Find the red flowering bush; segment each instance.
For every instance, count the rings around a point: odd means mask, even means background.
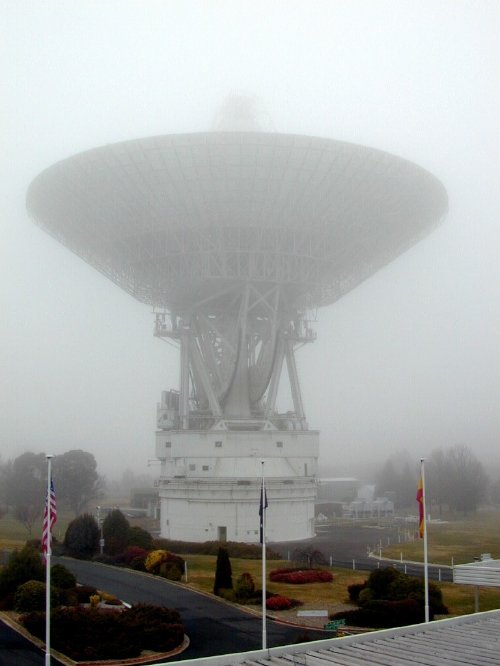
[[[302,584],[322,582],[331,582],[333,579],[333,575],[328,571],[316,569],[279,569],[271,571],[269,578],[273,582],[281,582],[291,584]]]
[[[287,610],[292,608],[292,601],[286,597],[280,595],[276,595],[271,597],[266,600],[266,608],[269,610]]]
[[[127,546],[127,547],[120,556],[120,561],[122,561],[129,566],[135,558],[139,558],[144,561],[148,554],[147,550],[138,546]]]

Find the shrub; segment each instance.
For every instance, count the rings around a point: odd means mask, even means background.
[[[271,571],[269,578],[273,582],[281,582],[291,584],[302,584],[322,582],[331,582],[333,579],[333,575],[329,572],[324,570],[312,569],[303,570],[301,569],[279,569]]]
[[[156,573],[160,566],[160,564],[166,560],[168,556],[168,551],[161,549],[157,549],[159,550],[154,550],[149,553],[146,558],[144,564],[147,572]]]
[[[127,610],[127,618],[131,621],[147,624],[159,621],[165,624],[177,624],[181,622],[181,616],[177,610],[164,607],[147,604],[136,604]]]
[[[6,565],[0,572],[0,598],[4,608],[12,607],[15,592],[18,586],[28,581],[34,580],[43,582],[45,579],[45,568],[40,556],[39,552],[26,545],[21,551],[14,550],[11,554]]]
[[[425,593],[424,582],[421,578],[412,577],[398,571],[391,567],[373,571],[370,575],[367,581],[367,587],[359,595],[358,603],[365,605],[371,600],[378,600],[401,601],[409,599],[417,602],[422,609],[424,607],[425,599]],[[432,613],[446,614],[449,611],[443,603],[441,589],[434,583],[429,583],[429,605]]]
[[[286,597],[279,595],[275,595],[266,600],[266,608],[269,610],[287,610],[292,608],[292,604],[291,600]]]
[[[149,552],[144,561],[144,568],[151,573],[176,581],[181,580],[185,565],[183,558],[167,551],[162,549]]]
[[[261,546],[259,545],[240,542],[227,542],[209,541],[201,543],[195,542],[186,542],[161,538],[154,540],[154,548],[167,550],[173,552],[181,552],[184,554],[194,554],[217,555],[219,547],[223,546],[227,550],[230,557],[234,557],[242,559],[260,559],[261,555]],[[267,547],[266,552],[266,556],[268,560],[278,560],[283,559],[281,554]]]
[[[138,571],[146,571],[146,570],[143,557],[138,557],[133,559],[130,563],[130,568],[135,570]]]
[[[14,609],[18,612],[28,612],[40,610],[41,611],[45,609],[46,599],[46,585],[42,581],[28,581],[19,586],[14,596]],[[51,593],[51,605],[56,606],[59,602],[59,596],[56,589],[52,588]]]
[[[233,589],[232,576],[232,570],[228,552],[225,548],[219,547],[217,558],[214,585],[214,589],[213,587],[214,594],[218,595],[220,589]]]
[[[75,586],[74,591],[77,597],[79,603],[84,604],[82,603],[88,604],[91,596],[97,594],[97,588],[92,586],[84,585],[80,585],[76,587]]]
[[[67,589],[74,588],[77,582],[76,578],[64,565],[56,564],[51,567],[51,584],[55,587],[61,589]]]
[[[355,603],[357,602],[361,591],[366,588],[367,584],[367,580],[363,583],[355,583],[348,586],[347,588],[349,596],[349,600]]]
[[[58,589],[59,595],[59,604],[66,606],[76,606],[79,604],[78,597],[76,592],[76,588],[69,589]]]
[[[405,576],[392,567],[388,567],[374,570],[370,573],[367,583],[367,587],[371,590],[374,599],[391,599],[389,590],[394,582],[398,580],[401,576]]]
[[[232,602],[236,602],[237,598],[236,592],[232,589],[228,588],[219,588],[218,592],[218,596],[226,600]]]
[[[125,564],[129,566],[133,560],[140,559],[144,562],[148,554],[148,550],[138,546],[134,545],[129,545],[121,555],[120,554],[119,560],[124,562]]]
[[[174,561],[170,561],[166,560],[168,561],[160,563],[159,571],[159,575],[169,580],[178,581],[182,579],[183,570],[178,562]]]
[[[153,549],[153,538],[151,534],[146,530],[138,526],[133,526],[129,528],[128,541],[128,547],[138,547],[146,551]]]
[[[338,613],[332,616],[331,619],[345,619],[347,624],[357,626],[377,628],[389,628],[424,622],[424,613],[423,608],[414,600],[406,599],[399,601],[373,600],[361,608],[356,610]]]
[[[255,590],[255,584],[253,578],[250,573],[245,572],[241,574],[237,580],[235,586],[235,592],[238,599],[245,600],[249,598],[254,594]]]
[[[373,593],[370,588],[365,588],[360,591],[358,599],[358,603],[361,607],[362,606],[373,599]]]
[[[52,641],[53,647],[77,661],[133,658],[139,656],[142,650],[167,651],[181,644],[184,636],[184,629],[180,621],[180,616],[176,611],[157,606],[139,605],[120,612],[99,613],[88,609],[56,608],[51,615]],[[31,613],[21,617],[21,622],[32,634],[43,640],[45,633],[45,619],[43,613]]]
[[[54,648],[76,661],[107,659],[115,658],[120,659],[139,656],[141,650],[136,636],[127,627],[118,623],[117,618],[122,613],[100,613],[91,609],[58,607],[51,614],[51,641]],[[19,619],[29,632],[43,640],[45,631],[44,613],[31,613]]]
[[[416,600],[423,607],[425,603],[425,587],[423,579],[402,575],[390,584],[389,591],[389,598],[395,600],[400,600],[408,598]],[[429,604],[435,613],[444,614],[448,614],[448,609],[443,603],[442,594],[441,590],[435,583],[429,582]]]
[[[90,559],[97,550],[99,546],[99,542],[100,532],[95,518],[90,514],[84,514],[71,521],[67,529],[64,540],[64,547],[67,554],[78,559]]]
[[[115,555],[124,551],[128,544],[130,530],[130,526],[128,521],[122,512],[118,509],[114,509],[105,518],[102,525],[103,536],[105,540],[105,550],[107,554]]]
[[[123,606],[122,601],[116,598],[110,598],[104,599],[103,597],[103,603],[108,606]]]
[[[306,564],[307,568],[312,568],[314,564],[319,565],[326,565],[327,562],[325,557],[321,551],[310,548],[296,548],[293,553],[293,560],[298,563],[303,562]]]

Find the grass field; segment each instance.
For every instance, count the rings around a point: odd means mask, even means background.
[[[452,559],[454,564],[459,564],[471,562],[482,553],[490,553],[494,559],[500,559],[500,511],[479,512],[466,520],[458,520],[445,523],[428,523],[428,543],[429,561],[438,564],[451,565]],[[384,557],[399,559],[401,551],[405,560],[418,561],[423,561],[423,543],[420,539],[416,541],[384,548],[383,553]]]
[[[330,583],[320,583],[304,585],[295,585],[267,582],[267,588],[270,592],[282,594],[290,598],[298,599],[304,603],[302,609],[326,609],[330,612],[340,605],[349,603],[347,586],[353,583],[363,582],[370,573],[345,569],[331,569],[335,580]],[[183,555],[188,564],[188,587],[210,593],[213,589],[216,559],[214,556],[193,555]],[[474,588],[467,586],[459,586],[452,583],[441,583],[444,601],[452,615],[462,615],[474,612]],[[249,572],[253,577],[257,587],[261,588],[261,561],[231,558],[231,563],[233,574],[233,585],[242,572]],[[480,610],[491,610],[500,608],[500,589],[481,589],[480,594]],[[268,570],[289,566],[287,561],[272,561],[267,564]]]

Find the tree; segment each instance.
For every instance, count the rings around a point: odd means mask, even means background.
[[[130,526],[128,521],[122,512],[118,509],[113,509],[104,520],[102,527],[106,553],[113,555],[121,553],[126,549],[129,541]]]
[[[9,506],[12,502],[9,493],[9,479],[12,474],[12,470],[13,464],[11,460],[9,460],[4,463],[0,456],[0,519],[8,510]]]
[[[447,505],[451,511],[460,511],[466,514],[470,511],[475,511],[480,501],[485,498],[488,488],[488,478],[482,464],[467,445],[457,445],[446,449],[438,449],[432,452],[426,472],[427,483],[426,488],[427,496],[431,502],[438,504],[440,513],[443,505]]]
[[[395,454],[387,460],[377,476],[376,483],[376,496],[381,497],[387,492],[393,492],[395,495],[395,508],[405,508],[413,505],[415,500],[415,493],[414,489],[416,485],[417,471],[412,471],[410,457],[407,451],[403,451]]]
[[[228,552],[224,547],[219,547],[217,556],[215,577],[214,586],[214,594],[219,595],[221,589],[233,589],[232,576],[232,570]]]
[[[80,559],[90,559],[98,549],[99,545],[100,531],[97,522],[93,516],[89,514],[84,514],[74,519],[69,525],[65,535],[64,542],[65,552],[71,556]]]
[[[446,455],[444,449],[437,449],[432,452],[426,466],[426,493],[428,500],[428,508],[430,511],[432,504],[437,504],[440,516],[442,515],[443,505],[448,504],[450,499],[450,481],[449,466],[446,459]]]
[[[30,546],[25,546],[21,551],[14,550],[11,554],[6,565],[0,572],[0,600],[10,595],[13,595],[18,586],[30,580],[45,581],[45,568],[39,552]]]
[[[311,568],[315,565],[326,565],[327,563],[326,559],[324,555],[321,551],[310,546],[304,548],[298,548],[293,551],[293,560],[298,563],[306,563],[307,567]]]
[[[66,501],[77,517],[82,511],[91,499],[99,498],[104,482],[97,472],[97,464],[93,455],[82,450],[71,450],[54,458],[53,473],[57,496],[60,501]]]
[[[19,456],[13,461],[11,469],[7,476],[7,492],[11,506],[13,507],[14,517],[24,525],[30,538],[34,524],[41,518],[44,510],[47,485],[46,476],[46,459],[43,453],[38,454],[27,452]]]
[[[500,505],[500,479],[498,479],[490,485],[490,498],[492,503],[496,505]]]
[[[450,473],[449,497],[451,507],[457,511],[462,511],[465,515],[470,511],[476,511],[478,504],[485,496],[487,490],[488,478],[485,472],[482,464],[466,445],[457,445],[448,450],[447,457],[449,463]]]

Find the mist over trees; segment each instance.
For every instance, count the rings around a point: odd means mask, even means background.
[[[452,512],[462,512],[465,516],[470,512],[475,512],[482,501],[488,499],[489,481],[483,465],[467,445],[457,445],[443,451],[439,449],[432,453],[426,466],[426,493],[429,500],[429,511],[432,504],[437,505],[440,515],[445,504]]]
[[[31,537],[33,527],[43,514],[47,483],[46,469],[47,465],[45,455],[26,452],[4,466],[2,471],[2,475],[7,495],[5,504],[12,507],[14,517],[26,528],[29,537]]]
[[[430,514],[436,509],[441,516],[444,511],[466,515],[476,511],[482,501],[500,501],[500,480],[490,485],[483,464],[467,445],[460,444],[446,449],[435,449],[426,460],[425,470],[427,510]],[[387,460],[377,476],[376,495],[393,494],[396,509],[414,508],[419,468],[417,463],[410,464],[408,454],[401,454]]]
[[[96,460],[92,454],[81,450],[72,450],[54,458],[53,463],[53,476],[54,482],[57,486],[57,495],[67,503],[77,517],[90,501],[101,496],[104,486],[104,479],[98,475]]]
[[[25,452],[13,460],[0,461],[0,470],[2,513],[11,509],[13,515],[26,529],[30,538],[34,525],[40,522],[44,511],[47,488],[47,462],[45,453]],[[72,450],[53,458],[52,473],[58,505],[66,505],[77,517],[90,501],[101,496],[104,488],[104,480],[97,472],[97,464],[93,455],[81,450]]]

